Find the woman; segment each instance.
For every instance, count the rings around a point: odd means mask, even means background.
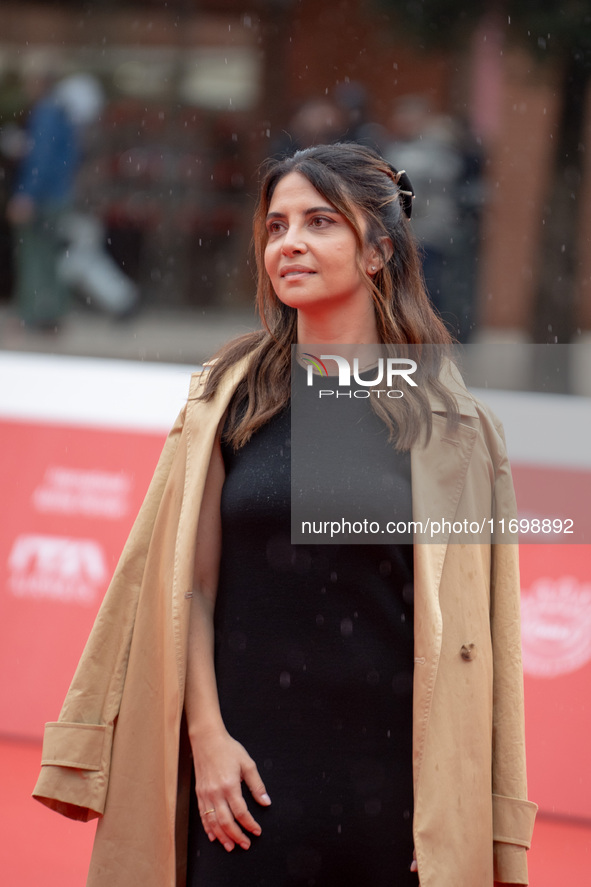
[[[515,546],[438,544],[299,547],[289,545],[289,455],[290,345],[329,343],[336,354],[343,345],[447,343],[448,336],[426,299],[409,225],[409,182],[370,151],[351,145],[311,148],[269,166],[255,219],[260,306],[266,329],[226,346],[209,372],[194,378],[186,410],[174,427],[57,723],[47,726],[42,772],[34,796],[67,815],[84,819],[101,814],[88,884],[185,884],[195,887],[234,884],[414,884],[432,885],[527,883],[525,848],[529,846],[535,806],[526,801],[519,645],[519,588]],[[392,494],[384,498],[406,519],[464,520],[476,501],[494,502],[495,516],[511,513],[513,494],[501,429],[439,359],[419,369],[422,382],[414,396],[386,404],[375,398],[353,423],[365,437],[355,439],[378,470],[367,477],[370,491],[379,487],[386,466]],[[191,746],[196,789],[188,792]]]

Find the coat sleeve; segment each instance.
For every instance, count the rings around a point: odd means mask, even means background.
[[[494,875],[496,883],[528,884],[526,851],[530,846],[537,805],[527,800],[523,688],[520,623],[520,590],[518,545],[516,541],[494,542],[492,549],[491,601],[491,631],[493,650],[493,754],[492,760]],[[495,488],[495,519],[516,517],[514,489],[501,426],[497,424],[495,436],[499,444]]]
[[[104,813],[109,774],[113,733],[117,718],[125,677],[138,600],[151,536],[163,493],[183,427],[185,410],[182,410],[167,439],[144,501],[132,529],[84,650],[57,722],[46,724],[44,737],[41,772],[32,796],[52,809],[72,819],[87,821]]]

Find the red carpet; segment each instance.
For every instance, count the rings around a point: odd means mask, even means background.
[[[36,781],[41,754],[41,744],[0,740],[0,829],[2,836],[0,843],[0,883],[6,887],[84,887],[95,827],[95,823],[75,823],[52,812],[31,798],[31,792]]]
[[[94,832],[94,824],[72,822],[51,812],[30,798],[30,794],[36,780],[40,758],[40,744],[0,740],[0,879],[0,883],[6,887],[84,887]],[[591,884],[591,823],[587,826],[540,817],[537,823],[532,850],[529,855],[531,887],[558,887],[563,884],[575,884],[585,887]]]

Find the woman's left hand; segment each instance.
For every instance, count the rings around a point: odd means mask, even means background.
[[[244,851],[250,847],[251,841],[242,829],[250,832],[256,836],[261,834],[261,827],[251,814],[242,793],[241,782],[245,783],[256,802],[263,806],[269,806],[271,802],[255,763],[243,746],[229,735],[223,727],[219,730],[191,737],[195,775],[195,788],[203,827],[211,841],[216,839],[230,852],[237,843]]]

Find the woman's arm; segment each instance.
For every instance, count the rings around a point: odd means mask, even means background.
[[[229,852],[237,844],[247,850],[251,842],[238,825],[256,835],[261,834],[261,828],[249,812],[242,794],[241,781],[245,781],[255,799],[264,806],[271,803],[255,764],[241,744],[228,735],[221,715],[214,666],[214,612],[221,552],[221,525],[220,502],[225,473],[219,440],[215,441],[204,491],[197,536],[194,582],[189,631],[188,662],[185,708],[194,763],[198,804],[203,825],[210,840],[218,839]]]

